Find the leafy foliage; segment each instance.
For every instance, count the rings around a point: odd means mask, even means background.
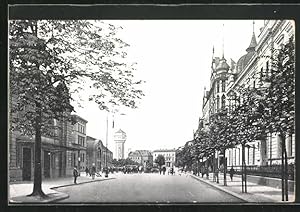
[[[155,160],[154,162],[159,165],[159,167],[163,166],[165,163],[165,159],[163,155],[159,154]]]
[[[143,81],[134,79],[133,71],[136,71],[134,64],[128,64],[124,62],[126,57],[126,49],[129,45],[117,37],[117,28],[110,24],[98,21],[76,20],[44,20],[40,21],[32,20],[15,20],[10,22],[9,48],[10,58],[10,97],[12,98],[11,113],[19,112],[17,116],[12,116],[13,125],[12,130],[17,129],[24,134],[34,134],[33,123],[37,114],[37,107],[40,106],[42,117],[41,125],[43,134],[47,134],[52,125],[48,122],[54,119],[59,119],[63,116],[68,117],[68,114],[74,110],[70,103],[76,96],[73,94],[79,94],[85,84],[89,84],[85,88],[90,88],[90,100],[95,101],[101,109],[110,110],[110,106],[120,106],[122,105],[133,108],[137,108],[137,102],[144,94],[138,87]]]
[[[234,98],[234,104],[230,103],[231,107],[222,109],[210,116],[210,120],[208,130],[203,129],[205,128],[198,129],[194,140],[186,143],[182,148],[178,149],[176,155],[177,165],[184,167],[189,166],[197,159],[209,156],[216,150],[223,150],[239,144],[245,145],[249,141],[265,139],[268,132],[279,132],[284,137],[288,134],[294,133],[295,123],[294,124],[295,106],[295,54],[293,36],[286,45],[282,46],[272,58],[273,64],[270,75],[265,76],[265,82],[261,83],[260,87],[241,87],[237,90],[238,96]],[[264,83],[268,87],[263,87]]]
[[[114,167],[122,167],[128,165],[138,165],[140,164],[134,161],[129,158],[125,158],[127,159],[118,159],[120,160],[113,159],[112,163]]]

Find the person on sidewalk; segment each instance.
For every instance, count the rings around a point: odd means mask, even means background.
[[[79,174],[78,169],[77,171],[77,166],[74,166],[73,173],[74,180],[74,184],[77,184],[77,178]]]
[[[91,170],[92,179],[94,179],[95,178],[96,170],[94,162]]]
[[[86,167],[85,172],[86,172],[86,176],[90,175],[89,174],[89,169],[90,168]]]
[[[232,166],[229,172],[231,181],[233,181],[233,179],[234,171],[233,166]]]

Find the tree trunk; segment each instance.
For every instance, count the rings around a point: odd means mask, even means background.
[[[39,196],[44,198],[48,196],[42,191],[42,181],[41,162],[41,105],[38,103],[36,103],[37,109],[37,116],[35,119],[35,149],[34,168],[34,181],[33,192],[29,195],[27,196]]]
[[[286,192],[285,175],[286,175],[285,172],[285,137],[282,132],[281,134],[280,132],[279,136],[281,143],[281,175],[282,191],[282,201],[285,201],[285,190]]]
[[[223,169],[224,177],[224,186],[227,186],[227,181],[226,177],[227,171],[227,160],[225,156],[225,149],[224,149],[223,153],[223,157],[224,161],[223,159],[224,165],[223,163],[224,171]]]
[[[288,166],[287,155],[286,144],[286,140],[284,136],[283,144],[284,160],[284,173],[285,189],[285,200],[288,201]]]
[[[242,193],[244,193],[244,162],[243,164],[244,156],[244,150],[243,146],[244,146],[242,143],[242,161],[241,165],[242,165],[241,169],[241,173],[242,185]]]
[[[215,169],[216,164],[215,155],[215,151],[213,155],[213,161],[212,159],[213,163],[212,162],[213,166],[213,171],[212,169],[213,173],[213,182],[216,182],[216,173],[215,175],[216,171],[215,172],[216,167]]]

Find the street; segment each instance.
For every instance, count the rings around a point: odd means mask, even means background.
[[[225,203],[236,202],[241,202],[241,200],[202,182],[196,180],[187,175],[161,175],[152,173],[146,174],[119,174],[114,175],[117,176],[113,179],[72,186],[58,188],[55,190],[69,194],[69,198],[59,201],[59,203],[71,202],[74,203],[120,203],[124,202],[131,203],[141,203],[145,202],[150,203],[197,203],[201,202],[214,203],[227,202]]]

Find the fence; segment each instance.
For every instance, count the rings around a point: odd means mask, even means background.
[[[280,164],[279,165],[263,166],[247,166],[246,171],[247,169],[247,175],[252,175],[268,177],[277,178],[281,178],[282,170],[281,170],[282,168]],[[294,180],[295,169],[295,165],[293,164],[289,164],[288,167],[288,179],[290,180]],[[241,174],[242,166],[233,166],[235,173],[240,174]],[[229,171],[231,167],[228,167],[228,171]]]

